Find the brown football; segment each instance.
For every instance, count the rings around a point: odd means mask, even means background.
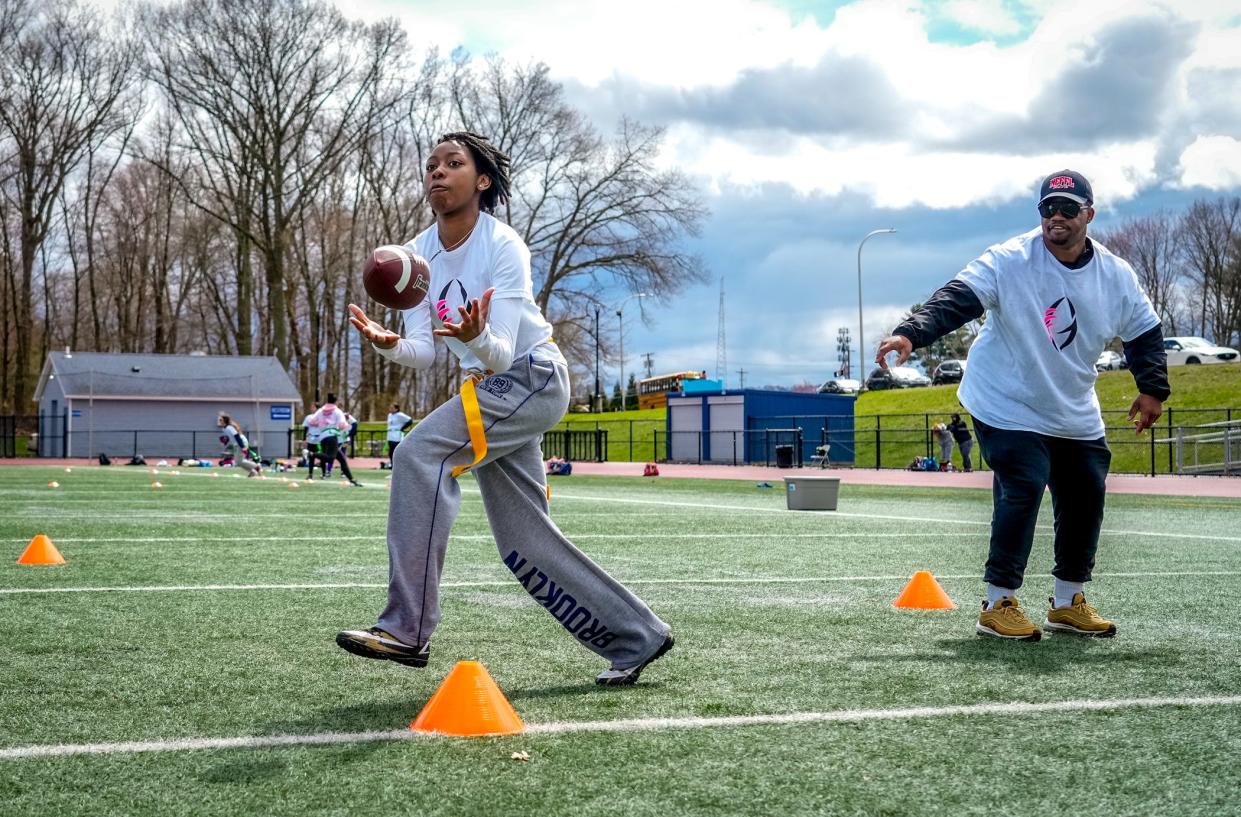
[[[430,269],[427,262],[408,248],[400,245],[385,245],[373,250],[364,264],[362,272],[364,288],[371,299],[387,307],[397,309],[408,309],[420,304],[426,295],[430,277]]]

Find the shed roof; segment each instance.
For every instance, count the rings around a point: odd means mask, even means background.
[[[40,400],[48,379],[54,375],[68,398],[183,399],[220,399],[300,402],[300,396],[293,382],[277,358],[270,356],[248,356],[51,352],[45,364],[33,399]]]

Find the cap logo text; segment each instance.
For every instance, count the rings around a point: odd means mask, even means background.
[[[1075,189],[1075,184],[1073,178],[1070,176],[1059,176],[1049,180],[1049,187],[1052,189]]]

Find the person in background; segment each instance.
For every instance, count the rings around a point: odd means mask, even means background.
[[[217,425],[223,432],[228,450],[235,466],[241,468],[247,472],[247,477],[255,477],[262,467],[250,458],[250,443],[239,425],[227,414],[221,413],[217,419]]]
[[[932,429],[940,450],[939,469],[944,472],[950,468],[953,447],[953,435],[951,434],[947,425],[941,422],[934,425]]]
[[[313,475],[316,462],[319,458],[320,450],[320,440],[322,436],[322,430],[310,424],[310,420],[318,410],[320,405],[314,401],[311,405],[311,412],[304,417],[302,424],[304,435],[305,457],[308,469],[306,480],[309,481],[313,480]],[[321,476],[325,476],[326,464],[319,460]]]
[[[402,440],[406,431],[412,426],[413,418],[409,415],[401,411],[400,406],[396,403],[391,403],[387,419],[387,452],[389,459],[389,467],[391,467],[391,460],[396,447]]]
[[[951,421],[947,426],[947,430],[955,441],[962,454],[964,472],[972,472],[971,454],[973,445],[973,439],[966,423],[962,421],[960,414],[954,412],[951,416]]]
[[[350,473],[347,461],[342,455],[340,448],[342,440],[347,440],[349,425],[345,414],[336,404],[336,395],[328,394],[326,403],[309,418],[309,426],[320,430],[320,459],[326,466],[324,479],[330,479],[334,462],[342,461],[342,472],[353,486],[359,485]]]

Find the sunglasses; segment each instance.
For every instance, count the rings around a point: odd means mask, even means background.
[[[1058,212],[1062,214],[1065,218],[1071,220],[1076,218],[1084,207],[1089,205],[1082,205],[1067,199],[1055,199],[1043,202],[1038,205],[1038,210],[1043,219],[1050,219]]]

